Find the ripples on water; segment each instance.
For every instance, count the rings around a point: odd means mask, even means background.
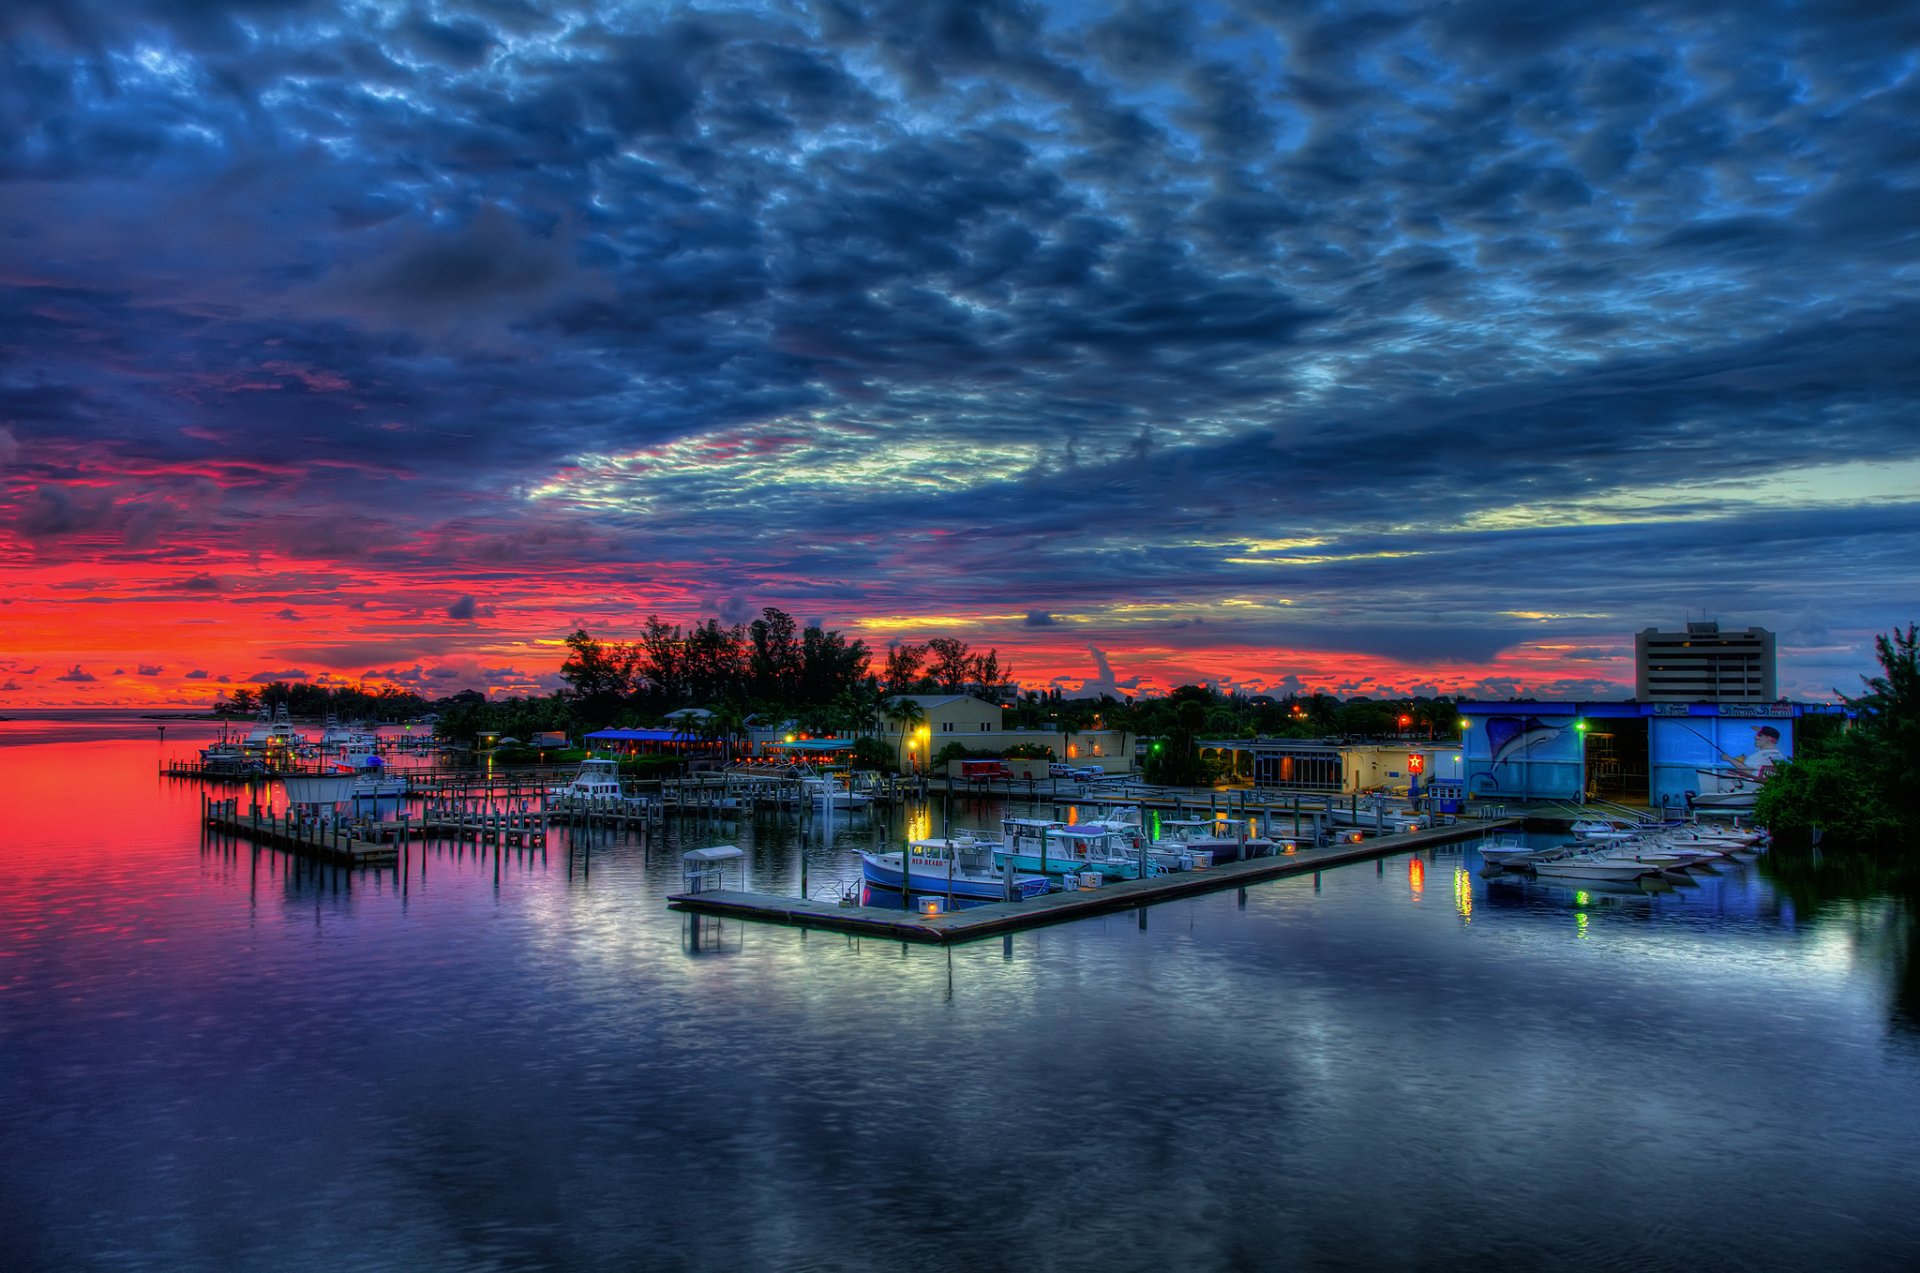
[[[438,847],[397,874],[316,869],[249,848],[200,845],[197,788],[155,777],[161,745],[127,727],[0,750],[9,832],[0,889],[0,1262],[11,1268],[1124,1268],[1566,1266],[1605,1268],[1904,1267],[1919,1250],[1920,1057],[1889,1009],[1913,942],[1905,911],[1885,899],[1797,915],[1746,867],[1658,896],[1481,879],[1472,852],[1394,858],[945,951],[680,916],[666,910],[684,847],[734,841],[750,849],[754,886],[796,893],[802,856],[815,894],[856,873],[871,822],[757,818],[501,855]],[[171,725],[166,750],[184,751],[191,728]],[[961,825],[992,821],[984,807],[955,812]]]

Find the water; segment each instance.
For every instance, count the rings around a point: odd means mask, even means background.
[[[0,1262],[10,1269],[1028,1268],[1499,1267],[1690,1268],[1910,1267],[1920,1252],[1920,1036],[1902,1005],[1915,945],[1910,914],[1888,898],[1795,907],[1748,867],[1659,896],[1481,880],[1471,851],[1364,864],[948,950],[678,916],[665,909],[683,847],[733,841],[749,849],[753,886],[796,892],[802,857],[815,893],[854,873],[868,821],[691,823],[650,840],[607,838],[581,853],[432,851],[406,874],[314,870],[269,852],[201,847],[197,788],[154,773],[210,727],[133,721],[0,723],[0,792],[8,826],[0,899]]]

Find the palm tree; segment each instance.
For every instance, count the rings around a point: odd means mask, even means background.
[[[917,700],[902,695],[884,703],[879,710],[885,718],[901,726],[899,751],[903,756],[915,731],[926,719],[925,709]]]

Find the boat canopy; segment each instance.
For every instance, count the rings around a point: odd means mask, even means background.
[[[682,854],[684,863],[712,863],[737,859],[745,856],[745,851],[736,846],[726,845],[692,850]]]

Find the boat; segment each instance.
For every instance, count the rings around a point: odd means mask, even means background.
[[[325,718],[323,729],[317,743],[323,753],[339,752],[348,753],[371,752],[377,749],[377,740],[374,734],[342,726],[336,715],[330,714]]]
[[[949,837],[934,837],[910,842],[903,852],[879,853],[861,850],[863,880],[869,884],[920,897],[945,897],[979,903],[1007,900],[1010,886],[1014,897],[1022,900],[1043,894],[1054,888],[1047,876],[1017,871],[1009,882],[1007,868],[995,859],[999,842],[962,833]]]
[[[354,781],[351,797],[356,800],[372,800],[404,796],[410,792],[410,782],[405,775],[387,770],[383,760],[377,753],[368,750],[350,754],[333,766],[335,772],[351,776]]]
[[[1477,850],[1486,866],[1512,870],[1524,869],[1537,860],[1560,855],[1566,851],[1563,847],[1535,848],[1514,834],[1491,838],[1477,846]]]
[[[1161,835],[1153,841],[1152,848],[1157,851],[1203,853],[1208,854],[1208,865],[1267,855],[1273,851],[1275,842],[1271,838],[1242,831],[1236,819],[1232,824],[1236,829],[1231,835],[1225,832],[1220,821],[1213,819],[1161,819],[1157,824]]]
[[[1435,824],[1432,816],[1418,811],[1383,792],[1377,792],[1344,805],[1330,800],[1325,813],[1330,826],[1353,828],[1383,834],[1405,833],[1430,828]]]
[[[1610,819],[1600,818],[1586,818],[1574,821],[1570,828],[1571,834],[1578,839],[1593,841],[1626,839],[1640,833],[1645,828],[1629,827]]]
[[[243,753],[279,760],[296,751],[309,741],[292,726],[286,703],[280,703],[271,714],[263,708],[256,717],[253,727],[240,743]]]
[[[864,807],[871,803],[872,797],[868,792],[854,790],[848,782],[837,775],[827,774],[811,774],[800,777],[800,784],[803,792],[812,802],[830,808],[854,809]]]
[[[1108,879],[1129,879],[1140,878],[1143,842],[1138,829],[1124,830],[1098,824],[1071,825],[1034,819],[1006,818],[1002,823],[1003,844],[996,851],[996,859],[1023,871],[1039,871],[1050,876],[1094,872]],[[1148,875],[1157,874],[1161,870],[1147,857]]]
[[[1550,859],[1537,859],[1531,863],[1531,869],[1538,876],[1550,878],[1567,878],[1591,880],[1633,881],[1643,876],[1661,874],[1665,868],[1634,859],[1581,850]]]
[[[611,758],[589,759],[582,761],[579,771],[568,785],[549,789],[549,796],[566,805],[595,804],[607,804],[622,800],[624,796],[617,760]]]

